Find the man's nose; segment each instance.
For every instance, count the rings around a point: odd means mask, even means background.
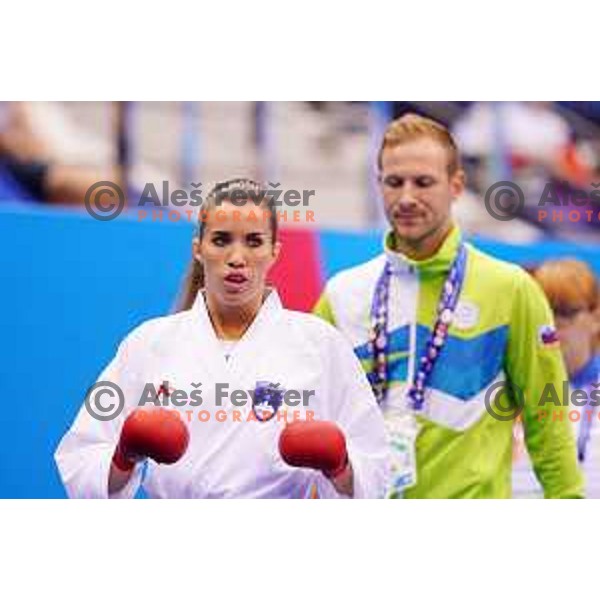
[[[416,200],[412,192],[409,188],[404,188],[401,192],[397,201],[399,208],[411,208],[415,206]]]

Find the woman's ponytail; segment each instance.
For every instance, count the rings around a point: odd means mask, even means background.
[[[193,257],[185,275],[179,294],[178,300],[176,305],[175,312],[179,312],[189,310],[193,305],[198,293],[204,286],[204,269],[202,264]]]

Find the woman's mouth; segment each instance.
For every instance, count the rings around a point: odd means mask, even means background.
[[[225,276],[224,281],[225,287],[227,291],[237,292],[243,287],[248,280],[248,277],[240,273],[231,273]]]

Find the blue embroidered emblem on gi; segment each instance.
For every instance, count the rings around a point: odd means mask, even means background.
[[[257,381],[252,398],[252,409],[256,417],[261,421],[267,421],[274,417],[283,402],[283,396],[286,390],[281,387],[277,384],[266,381]]]

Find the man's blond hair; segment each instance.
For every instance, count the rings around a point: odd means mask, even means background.
[[[428,138],[437,142],[448,152],[448,175],[454,175],[461,167],[460,159],[457,146],[448,129],[440,123],[431,119],[412,113],[408,113],[390,123],[386,130],[378,156],[378,169],[382,170],[382,158],[384,150],[423,138]]]

